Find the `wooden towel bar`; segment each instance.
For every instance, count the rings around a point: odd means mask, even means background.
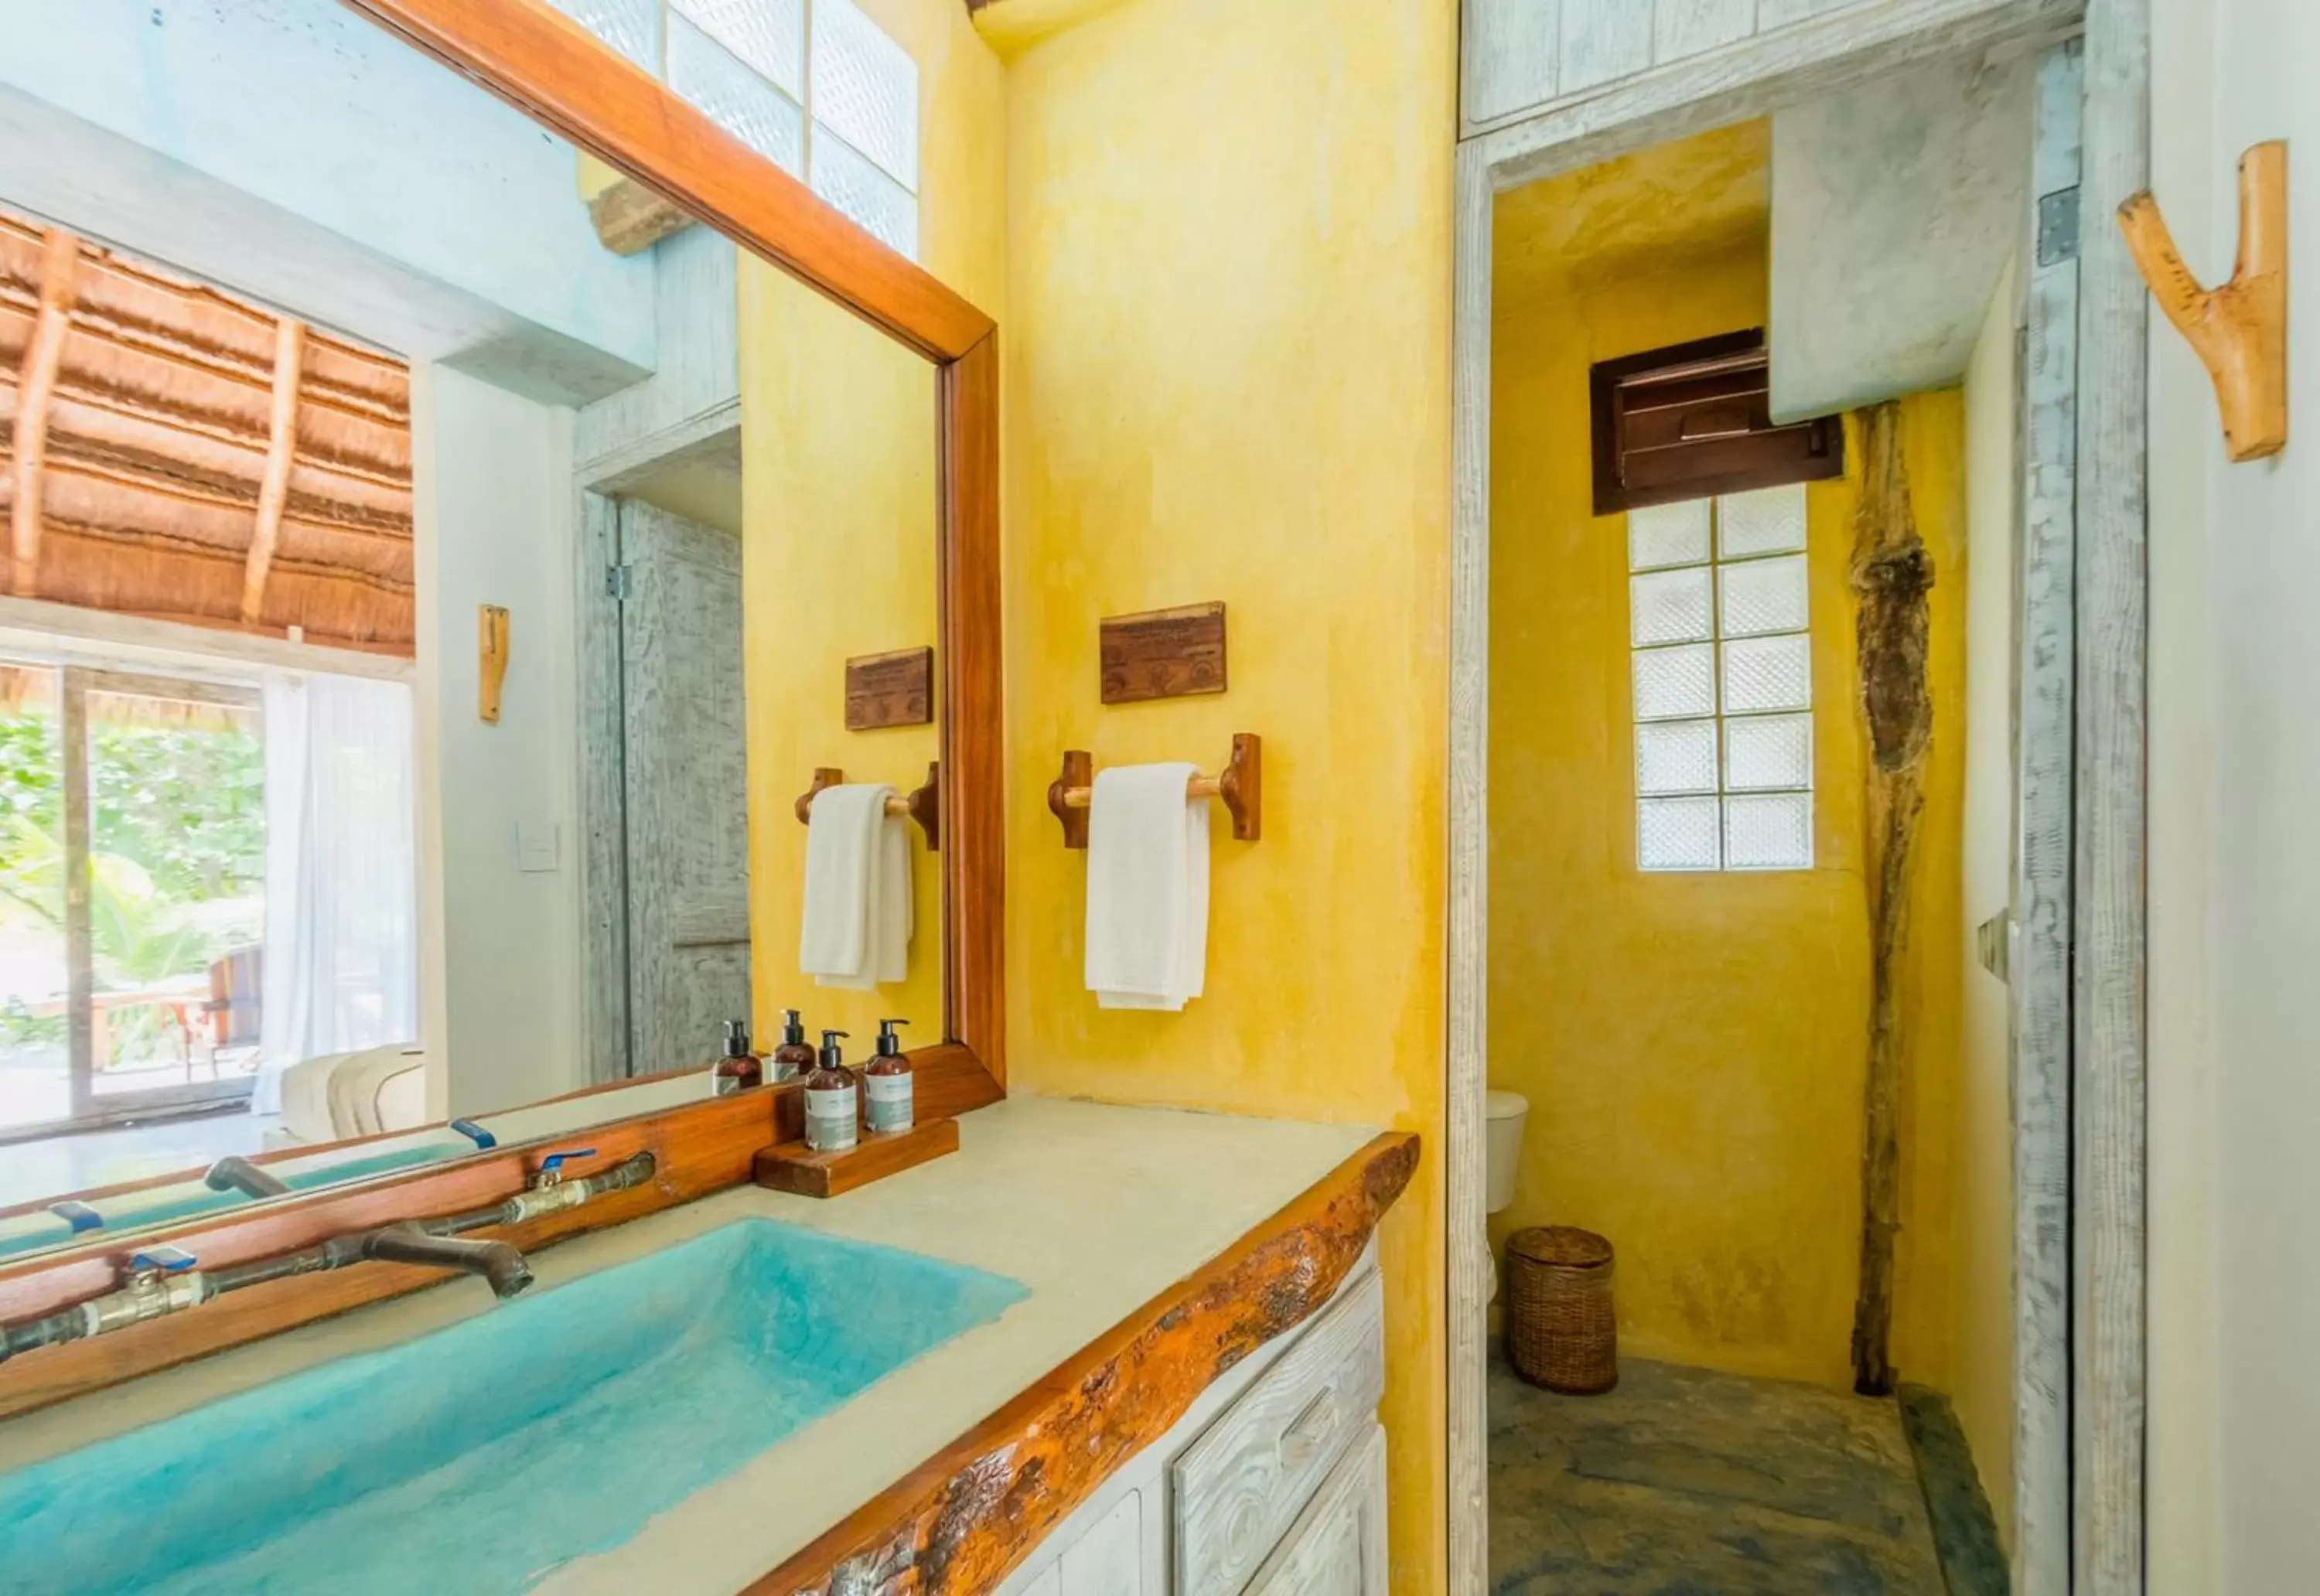
[[[921,828],[930,852],[939,849],[939,761],[930,762],[926,783],[906,795],[889,796],[884,806],[888,814],[909,817]],[[844,770],[835,767],[815,767],[811,786],[796,799],[793,808],[799,822],[808,824],[814,798],[825,788],[845,784]]]
[[[1253,842],[1262,836],[1262,740],[1255,733],[1236,733],[1231,755],[1223,771],[1217,775],[1195,775],[1187,783],[1187,797],[1220,799],[1232,817],[1235,839]],[[1048,806],[1063,826],[1065,847],[1083,849],[1088,846],[1088,810],[1092,798],[1092,755],[1082,749],[1065,753],[1061,774],[1048,790]]]

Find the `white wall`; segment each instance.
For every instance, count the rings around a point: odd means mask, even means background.
[[[2154,312],[2151,370],[2150,1474],[2151,1591],[2256,1596],[2309,1588],[2320,1546],[2310,1483],[2320,1475],[2320,1011],[2314,1001],[2320,946],[2320,742],[2313,694],[2320,666],[2320,440],[2310,407],[2293,413],[2290,445],[2270,462],[2227,464],[2209,383],[2182,340]],[[2320,382],[2320,111],[2308,78],[2320,52],[2320,10],[2305,0],[2154,0],[2152,186],[2194,271],[2211,283],[2229,273],[2237,213],[2233,164],[2246,144],[2274,136],[2291,140],[2291,389]]]
[[[2013,1538],[2013,1154],[2008,988],[1977,958],[1975,928],[2007,910],[2011,894],[2013,800],[2014,558],[2018,471],[2016,346],[2020,316],[2017,266],[2008,259],[1985,313],[1964,376],[1966,521],[1966,678],[1961,870],[1965,942],[1954,1175],[1953,1255],[1956,1260],[1952,1394],[2006,1546]]]
[[[0,198],[421,359],[449,359],[473,373],[553,402],[591,399],[638,380],[657,363],[651,257],[621,258],[602,249],[578,195],[572,146],[334,0],[0,0]]]
[[[503,1108],[586,1084],[580,1048],[580,910],[576,852],[577,704],[572,412],[535,403],[439,366],[412,370],[413,467],[417,557],[422,880],[421,1004],[432,1068],[431,1107],[462,1114]],[[511,611],[511,657],[498,724],[478,718],[477,605],[500,604]],[[518,825],[556,828],[556,868],[546,872],[519,869]]]

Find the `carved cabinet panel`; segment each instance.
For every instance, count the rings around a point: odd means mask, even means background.
[[[1373,1251],[1357,1264],[1329,1304],[1300,1328],[1259,1350],[1211,1385],[1169,1433],[1129,1461],[1035,1549],[999,1589],[998,1596],[1235,1596],[1262,1589],[1279,1596],[1385,1596],[1384,1436],[1374,1412],[1383,1391],[1383,1299]]]
[[[1172,1465],[1175,1589],[1185,1596],[1235,1596],[1268,1555],[1350,1443],[1370,1428],[1383,1386],[1382,1286],[1373,1273],[1341,1294],[1285,1355]]]
[[[1366,1438],[1345,1456],[1246,1589],[1246,1596],[1387,1596],[1386,1488],[1384,1431],[1373,1419]]]

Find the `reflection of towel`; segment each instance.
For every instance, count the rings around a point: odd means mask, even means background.
[[[1089,830],[1085,980],[1102,1007],[1178,1011],[1203,991],[1210,877],[1207,803],[1187,797],[1187,784],[1197,772],[1190,763],[1107,767],[1097,775],[1092,796]]]
[[[856,784],[827,787],[816,794],[810,809],[800,956],[802,970],[825,986],[862,989],[906,978],[913,916],[910,854],[902,821],[884,811],[893,788],[882,784]]]

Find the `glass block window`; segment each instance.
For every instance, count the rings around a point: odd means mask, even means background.
[[[1811,687],[1805,487],[1797,484],[1637,509],[1627,514],[1638,866],[1645,872],[1806,870],[1814,865]]]
[[[917,258],[920,164],[919,75],[915,60],[850,0],[550,0],[612,50],[663,79],[674,91],[742,141],[808,183],[816,195],[901,254]]]

